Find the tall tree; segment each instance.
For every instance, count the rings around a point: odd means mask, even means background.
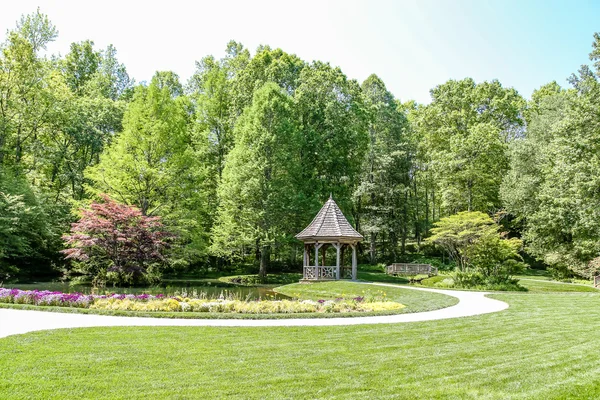
[[[252,106],[245,110],[235,128],[235,144],[229,155],[223,174],[223,180],[218,190],[219,206],[216,223],[213,233],[212,252],[224,256],[230,256],[240,252],[244,247],[254,249],[260,262],[259,274],[263,277],[266,275],[272,247],[290,237],[290,222],[297,209],[294,204],[298,195],[297,183],[299,178],[299,139],[291,97],[274,83],[267,83],[254,94]]]
[[[307,194],[306,207],[314,214],[331,193],[342,209],[352,210],[352,195],[355,189],[368,145],[368,113],[366,109],[360,87],[356,81],[348,79],[339,68],[334,68],[325,63],[315,62],[301,70],[299,85],[294,94],[295,103],[302,135],[301,140],[302,146],[301,160],[303,167],[302,183],[304,188],[303,192]]]
[[[121,202],[137,206],[145,216],[161,215],[166,224],[179,235],[186,245],[185,258],[196,259],[204,254],[206,235],[202,227],[202,221],[205,217],[205,193],[198,189],[202,182],[204,171],[194,154],[190,131],[190,104],[188,99],[181,95],[182,88],[175,74],[158,72],[148,87],[138,86],[124,117],[122,131],[100,157],[100,162],[88,169],[86,175],[93,183],[89,186],[91,193],[107,193]]]
[[[233,80],[233,94],[232,103],[235,115],[239,116],[244,109],[251,104],[254,92],[261,87],[267,82],[274,82],[292,96],[299,84],[300,74],[306,63],[295,55],[287,53],[280,49],[272,49],[268,46],[259,46],[253,58],[238,72]]]
[[[377,262],[376,248],[383,248],[383,241],[377,242],[378,235],[385,235],[389,238],[391,255],[395,258],[398,241],[407,230],[406,194],[409,190],[410,152],[407,136],[407,121],[405,115],[399,110],[393,96],[386,88],[382,80],[375,75],[371,75],[362,85],[362,90],[370,117],[368,130],[369,134],[369,145],[362,168],[360,182],[354,194],[361,223],[362,232],[369,234],[370,260],[373,264]]]
[[[468,78],[460,81],[450,81],[431,90],[432,101],[428,106],[419,108],[419,116],[415,121],[423,139],[421,143],[426,154],[428,166],[434,173],[444,210],[449,213],[465,210],[491,212],[500,208],[499,189],[502,177],[508,166],[507,142],[522,135],[523,125],[522,116],[525,102],[514,89],[504,89],[498,81],[476,84],[472,79]]]
[[[573,75],[570,80],[575,89],[564,91],[553,82],[535,92],[529,107],[527,135],[512,146],[512,168],[503,185],[503,197],[508,209],[521,224],[528,251],[551,266],[559,275],[571,272],[588,277],[598,272],[598,263],[592,261],[600,255],[600,225],[598,215],[600,200],[598,193],[600,167],[600,129],[598,123],[600,112],[599,53],[600,35],[596,34],[590,59],[595,62],[594,69],[583,65],[578,75]]]

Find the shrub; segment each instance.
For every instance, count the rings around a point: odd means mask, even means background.
[[[94,283],[102,284],[108,282],[123,284],[153,283],[160,278],[160,266],[166,261],[163,254],[172,235],[164,230],[159,217],[147,217],[137,208],[118,203],[103,194],[104,203],[92,203],[89,209],[83,209],[81,219],[72,225],[71,234],[62,236],[69,248],[62,251],[68,259],[78,260],[78,271],[91,277]]]
[[[377,273],[381,272],[385,272],[386,264],[382,263],[379,263],[374,265],[368,264],[361,264],[357,265],[357,270],[363,272],[377,272]]]
[[[509,277],[505,277],[502,279],[496,276],[486,276],[478,272],[468,272],[456,271],[453,276],[453,287],[458,288],[469,288],[483,290],[508,291],[527,291],[527,289],[519,285],[518,284],[518,279],[514,279]]]
[[[454,277],[454,286],[463,288],[488,287],[500,285],[518,286],[511,276],[521,271],[525,266],[519,252],[522,247],[522,241],[515,238],[507,239],[504,234],[499,232],[499,227],[488,215],[478,212],[462,212],[440,220],[432,230],[433,235],[427,240],[444,248],[456,263],[458,271]]]

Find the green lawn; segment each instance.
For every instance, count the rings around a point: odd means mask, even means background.
[[[277,292],[293,297],[316,300],[322,299],[349,298],[353,298],[359,296],[370,296],[368,295],[383,297],[384,292],[387,299],[404,304],[406,307],[394,313],[406,313],[426,311],[447,307],[457,304],[458,300],[457,298],[436,293],[400,288],[386,287],[341,281],[335,282],[323,282],[307,284],[302,284],[298,283],[275,288]]]
[[[475,317],[418,323],[337,327],[223,328],[174,327],[154,328],[96,328],[39,332],[0,339],[0,398],[25,399],[99,398],[104,399],[156,399],[229,398],[252,399],[312,398],[319,399],[391,398],[410,399],[600,399],[600,342],[596,339],[600,330],[600,293],[512,293],[493,296],[510,303],[510,308],[502,312]]]
[[[531,292],[587,292],[600,293],[599,290],[590,285],[567,283],[534,279],[523,278],[519,280],[519,285],[527,288]]]

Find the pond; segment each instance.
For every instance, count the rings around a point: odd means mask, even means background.
[[[273,287],[279,285],[269,285],[257,287],[251,287],[232,285],[216,280],[206,280],[186,281],[181,280],[173,281],[166,281],[157,286],[143,287],[117,287],[109,286],[102,288],[95,288],[88,284],[73,284],[66,282],[46,282],[3,284],[2,287],[9,288],[15,288],[23,290],[44,290],[57,291],[65,293],[102,294],[116,293],[121,294],[146,294],[172,296],[180,295],[185,296],[197,296],[204,292],[208,298],[217,298],[221,296],[227,297],[231,296],[235,298],[243,300],[270,299],[285,299],[290,297],[273,292]]]

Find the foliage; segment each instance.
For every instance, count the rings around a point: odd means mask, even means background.
[[[367,128],[369,115],[366,109],[360,87],[356,81],[349,80],[340,69],[321,62],[315,62],[302,69],[299,79],[299,85],[294,94],[295,105],[300,131],[301,155],[299,163],[302,167],[299,182],[302,186],[302,193],[307,202],[308,217],[303,226],[297,226],[301,229],[310,222],[310,216],[315,214],[329,196],[333,195],[337,203],[347,216],[352,217],[350,213],[353,209],[351,198],[359,178],[368,143],[368,135]]]
[[[392,259],[397,259],[396,251],[400,239],[404,244],[409,231],[408,224],[410,223],[406,201],[410,183],[409,173],[411,165],[409,143],[406,133],[408,124],[405,115],[399,111],[393,96],[386,88],[382,80],[372,74],[362,85],[362,89],[370,116],[369,127],[369,147],[362,168],[360,182],[354,193],[355,201],[360,228],[368,235],[370,250],[370,261],[373,265],[377,259],[376,249],[384,244],[381,240],[377,242],[378,237],[388,237]]]
[[[499,190],[503,174],[508,168],[507,143],[521,135],[524,123],[522,116],[525,103],[521,96],[512,88],[506,89],[497,81],[476,84],[471,78],[458,81],[451,80],[431,90],[432,102],[428,105],[417,109],[413,118],[416,130],[420,139],[421,155],[425,168],[433,173],[436,191],[441,199],[441,204],[448,214],[464,211],[494,212],[501,207]]]
[[[428,239],[428,241],[437,244],[446,250],[450,256],[456,263],[459,270],[466,271],[469,267],[468,249],[476,243],[480,238],[497,234],[498,228],[489,216],[480,212],[462,212],[442,219],[436,223],[434,228],[431,231],[432,235]]]
[[[256,249],[257,258],[260,259],[260,276],[265,277],[271,246],[282,242],[290,234],[289,225],[294,226],[296,193],[299,174],[297,161],[299,156],[298,131],[293,116],[290,96],[274,84],[267,84],[256,93],[251,107],[246,109],[235,131],[236,143],[229,155],[227,164],[223,173],[223,180],[218,190],[219,204],[216,225],[213,231],[212,252],[225,256],[233,254],[245,246]]]
[[[522,271],[525,267],[519,254],[523,244],[521,240],[516,238],[507,239],[503,238],[499,235],[486,235],[477,240],[474,245],[467,248],[465,252],[469,263],[473,265],[478,273],[485,278],[485,283],[491,285],[500,283],[513,282],[511,276],[517,274]]]
[[[600,100],[600,34],[594,35],[589,67],[585,65],[568,79],[573,88],[565,89],[553,81],[537,89],[528,101],[496,80],[476,82],[471,78],[447,81],[433,88],[429,105],[397,101],[380,78],[372,74],[361,85],[345,75],[341,69],[321,61],[308,62],[281,49],[260,45],[253,55],[240,43],[229,41],[222,59],[209,55],[197,61],[195,73],[184,86],[173,72],[157,72],[149,84],[135,84],[112,44],[100,49],[89,39],[72,43],[66,55],[45,55],[49,44],[58,36],[58,28],[39,10],[21,18],[0,44],[0,170],[3,216],[4,247],[0,256],[1,276],[53,276],[64,264],[58,257],[60,237],[74,218],[69,211],[88,203],[102,193],[139,208],[144,215],[157,216],[178,237],[171,252],[173,273],[206,269],[225,271],[230,260],[256,265],[264,276],[269,263],[289,272],[301,264],[301,246],[292,236],[306,226],[331,193],[350,221],[367,239],[360,249],[359,259],[373,264],[409,258],[411,253],[426,252],[421,243],[439,219],[463,211],[479,211],[492,215],[502,211],[504,229],[525,242],[525,258],[549,266],[555,275],[565,278],[575,275],[588,278],[599,271],[596,262],[600,254],[600,198],[597,191]]]
[[[525,268],[519,253],[522,247],[522,241],[516,238],[506,239],[499,232],[499,226],[488,216],[479,212],[462,212],[440,220],[432,230],[432,236],[427,240],[444,248],[457,264],[457,271],[454,276],[454,282],[457,287],[486,287],[491,288],[497,285],[517,283],[510,277]]]
[[[21,176],[7,170],[0,172],[0,281],[14,276],[29,277],[34,274],[41,276],[47,276],[54,271],[47,266],[56,260],[55,254],[60,246],[60,227],[62,223],[60,213],[45,204],[43,195],[38,192]],[[34,264],[43,265],[42,269]]]
[[[198,262],[205,255],[207,237],[203,223],[205,216],[206,194],[196,189],[204,177],[204,170],[194,155],[189,128],[189,101],[180,95],[182,88],[175,74],[168,72],[158,72],[147,87],[138,86],[123,119],[123,130],[100,156],[99,163],[86,169],[86,177],[93,182],[87,188],[93,194],[106,193],[126,204],[132,204],[138,207],[144,215],[163,217],[163,221],[180,239],[177,254],[173,257],[183,258],[185,262]]]
[[[82,215],[78,222],[72,224],[71,233],[63,237],[68,249],[62,251],[68,259],[78,260],[75,271],[90,276],[97,285],[108,282],[133,284],[156,281],[160,276],[161,265],[166,261],[164,255],[168,240],[173,236],[164,230],[159,217],[147,217],[139,209],[121,204],[104,195],[102,203],[92,203],[89,209],[80,210]]]
[[[452,276],[451,282],[448,282],[446,286],[444,280],[439,284],[441,287],[464,288],[480,290],[507,291],[527,291],[527,289],[519,284],[519,280],[508,277],[500,277],[494,276],[488,277],[477,271],[469,272],[456,271]]]
[[[22,17],[15,28],[7,33],[6,41],[0,46],[0,190],[6,210],[0,217],[12,224],[4,237],[5,252],[0,263],[3,269],[10,268],[12,275],[18,268],[20,277],[39,278],[55,277],[58,269],[63,263],[58,257],[62,244],[60,236],[69,227],[71,202],[85,199],[83,170],[96,162],[105,145],[120,126],[124,104],[97,91],[76,90],[76,85],[69,85],[69,76],[60,57],[45,58],[43,51],[57,36],[58,30],[39,9],[34,13]],[[100,52],[98,71],[88,81],[100,73],[109,57],[113,64],[117,64],[114,47],[110,56]],[[88,54],[97,54],[89,41],[83,45]],[[121,72],[127,74],[121,64]]]
[[[598,144],[600,133],[597,122],[600,111],[600,86],[597,75],[600,71],[597,66],[595,72],[584,66],[578,75],[573,75],[571,79],[574,89],[564,90],[554,83],[541,87],[535,94],[530,105],[527,135],[512,145],[511,170],[504,184],[503,197],[508,210],[516,217],[517,229],[521,230],[529,252],[552,267],[557,276],[567,277],[571,272],[589,279],[597,270],[592,262],[600,253],[600,220],[597,216],[600,200],[597,191],[599,173]],[[594,48],[589,58],[597,62],[600,37],[595,35]]]

